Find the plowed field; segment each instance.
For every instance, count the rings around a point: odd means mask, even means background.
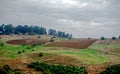
[[[86,48],[96,41],[96,39],[77,39],[73,40],[67,40],[54,42],[46,45],[47,46],[52,46],[55,47],[53,46],[59,47],[63,47],[76,48]]]
[[[20,39],[7,41],[7,43],[12,44],[37,44],[42,43],[40,44],[45,43],[49,42],[49,39],[36,39],[30,38],[32,39]]]

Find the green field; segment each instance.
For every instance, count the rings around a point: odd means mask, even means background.
[[[5,43],[4,42],[4,46],[1,46],[0,49],[0,57],[15,58],[18,56],[23,55],[24,55],[25,58],[28,54],[33,53],[40,53],[38,52],[53,54],[68,56],[70,57],[77,58],[77,59],[82,61],[84,65],[85,64],[100,64],[105,62],[109,60],[109,57],[108,56],[104,54],[104,55],[101,53],[95,50],[89,49],[90,48],[82,49],[78,49],[64,48],[60,47],[62,48],[54,47],[47,47],[40,45],[39,45],[32,47],[32,45],[13,45]],[[20,54],[18,53],[21,52]]]

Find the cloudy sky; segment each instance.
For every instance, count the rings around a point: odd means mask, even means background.
[[[53,28],[57,30],[66,31],[64,32],[72,33],[74,37],[95,37],[106,36],[104,37],[119,36],[120,34],[120,0],[0,0],[0,24],[15,24],[13,25],[20,24],[35,25],[42,26],[48,28]]]

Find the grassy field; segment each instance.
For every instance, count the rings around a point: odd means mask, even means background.
[[[96,43],[92,44],[89,48],[94,49],[105,49],[103,48],[107,47],[112,50],[113,49],[115,49],[120,48],[120,43],[116,43],[108,44],[97,44]]]
[[[4,46],[1,46],[0,49],[0,57],[15,58],[20,55],[25,55],[25,56],[29,54],[30,53],[35,53],[39,52],[52,54],[56,54],[60,55],[69,56],[75,58],[76,58],[81,61],[84,63],[82,64],[100,64],[105,62],[109,60],[109,56],[108,58],[107,55],[101,55],[103,54],[95,50],[89,49],[77,49],[65,48],[51,47],[47,47],[38,45],[34,47],[33,47],[30,45],[13,45],[4,43]],[[20,54],[18,53],[21,52]]]
[[[102,54],[98,52],[98,51],[90,49],[82,49],[78,50],[80,49],[75,50],[71,49],[72,50],[66,49],[64,50],[42,50],[40,51],[46,53],[57,54],[66,56],[70,56],[76,58],[78,58],[81,62],[82,60],[83,64],[100,64],[105,62],[109,60],[110,59],[106,56],[108,55],[100,55]]]

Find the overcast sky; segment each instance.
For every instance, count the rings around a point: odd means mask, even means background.
[[[48,28],[52,28],[58,30],[64,31],[70,33],[72,33],[74,37],[98,37],[103,36],[107,37],[118,36],[120,35],[120,0],[0,0],[0,24],[15,24],[13,25],[20,24],[35,25],[42,26]]]

